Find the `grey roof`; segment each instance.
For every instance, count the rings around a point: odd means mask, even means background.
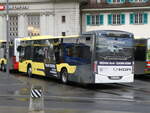
[[[132,35],[134,34],[129,32],[118,30],[94,30],[92,31],[85,32],[82,34],[88,34],[86,35],[91,34],[97,34],[101,33],[102,34],[106,34],[108,32],[116,32],[120,33],[118,32],[122,33],[126,33]]]

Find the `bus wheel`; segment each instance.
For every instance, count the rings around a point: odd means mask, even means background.
[[[5,71],[5,66],[2,62],[1,66],[1,70],[4,71]]]
[[[27,70],[27,74],[30,78],[32,75],[32,69],[30,65]]]
[[[61,79],[62,83],[67,84],[68,82],[68,74],[66,69],[62,69],[61,74]]]

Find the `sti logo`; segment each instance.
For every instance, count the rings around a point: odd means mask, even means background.
[[[131,68],[113,68],[114,71],[132,71]]]

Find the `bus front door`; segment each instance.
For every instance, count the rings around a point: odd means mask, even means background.
[[[51,77],[57,77],[58,76],[56,68],[56,58],[54,50],[51,48],[47,48],[49,47],[45,48],[44,52],[45,56],[44,54],[45,57],[44,62],[45,68],[45,72],[46,76]]]

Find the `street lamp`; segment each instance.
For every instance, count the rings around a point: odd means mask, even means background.
[[[6,70],[7,74],[7,77],[9,77],[10,72],[9,74],[10,67],[9,54],[9,41],[10,43],[9,38],[9,0],[7,0],[6,3],[6,30],[7,34],[6,32],[7,41],[6,48],[7,52],[6,50],[7,60],[7,66]]]

